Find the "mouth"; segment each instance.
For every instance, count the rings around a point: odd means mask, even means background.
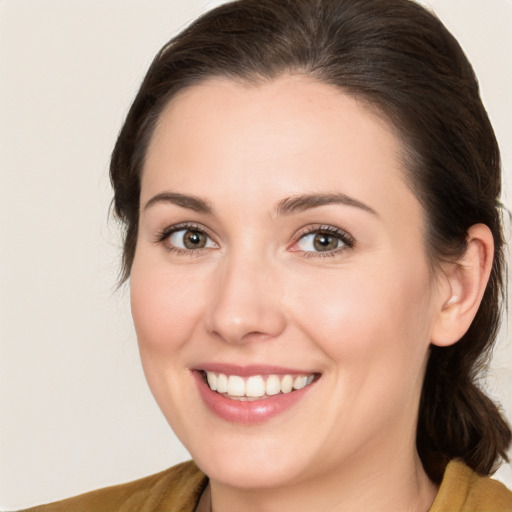
[[[280,415],[302,403],[306,396],[310,396],[310,390],[321,377],[321,373],[267,365],[256,365],[244,366],[216,363],[207,363],[193,369],[192,374],[196,382],[198,390],[204,404],[210,412],[222,420],[243,425],[260,424]]]
[[[228,399],[240,401],[255,401],[268,399],[277,395],[286,395],[307,387],[319,378],[319,374],[301,374],[297,375],[287,374],[257,374],[248,376],[230,375],[224,373],[205,370],[200,370],[203,380],[210,389]]]

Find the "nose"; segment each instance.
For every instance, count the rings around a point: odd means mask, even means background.
[[[263,258],[245,258],[241,255],[222,262],[216,270],[213,295],[210,301],[204,318],[206,329],[210,334],[220,338],[226,342],[234,344],[247,343],[251,341],[269,339],[276,337],[285,329],[286,317],[279,295],[279,278],[276,274],[276,269],[272,270],[272,265],[264,262]]]

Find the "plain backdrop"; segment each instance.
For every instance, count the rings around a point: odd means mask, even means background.
[[[150,396],[141,369],[129,311],[127,287],[116,290],[120,254],[119,227],[107,217],[111,195],[108,179],[108,160],[118,131],[139,84],[154,54],[170,37],[208,7],[222,3],[203,0],[0,0],[0,479],[0,509],[14,509],[53,500],[153,473],[188,458],[187,452],[176,439]],[[506,188],[503,201],[510,210],[512,194],[512,60],[512,0],[431,0],[430,4],[459,39],[473,63],[481,82],[482,94],[502,148]],[[489,390],[505,407],[509,420],[512,416],[512,345],[504,329],[488,381]],[[504,466],[497,475],[512,487],[512,471]]]

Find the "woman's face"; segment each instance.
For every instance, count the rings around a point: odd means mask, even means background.
[[[226,80],[211,80],[183,91],[164,110],[150,144],[142,178],[139,236],[131,276],[132,309],[144,369],[151,389],[166,418],[200,467],[214,480],[229,485],[248,488],[280,486],[362,467],[373,467],[415,457],[415,428],[419,396],[438,302],[424,246],[424,222],[421,206],[405,182],[399,141],[387,124],[351,97],[336,88],[305,77],[287,75],[266,84],[248,85]]]

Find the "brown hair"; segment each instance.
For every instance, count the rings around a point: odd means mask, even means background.
[[[493,130],[479,96],[478,84],[471,66],[456,40],[432,13],[410,0],[239,0],[221,6],[204,15],[162,48],[154,60],[129,111],[112,156],[111,178],[115,192],[114,205],[116,214],[126,226],[123,260],[123,280],[128,277],[134,256],[137,238],[141,174],[147,146],[156,122],[164,106],[180,90],[211,77],[224,77],[255,82],[269,80],[285,72],[301,73],[339,87],[373,105],[395,128],[403,142],[410,186],[423,205],[428,223],[427,246],[433,264],[447,258],[454,260],[463,255],[468,228],[477,223],[485,223],[494,235],[495,255],[491,276],[478,312],[469,330],[457,344],[446,348],[432,347],[421,397],[417,433],[417,448],[427,473],[435,481],[440,481],[446,461],[457,456],[478,472],[489,475],[502,457],[507,460],[506,452],[511,440],[511,431],[495,404],[482,392],[477,383],[479,373],[495,340],[500,319],[503,263],[503,241],[498,200],[501,188],[499,152]]]

